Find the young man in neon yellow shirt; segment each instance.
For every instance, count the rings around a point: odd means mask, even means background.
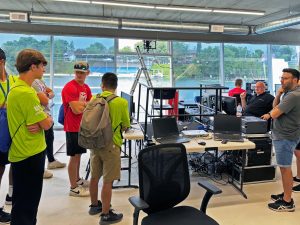
[[[89,214],[92,215],[102,212],[101,215],[100,224],[106,224],[115,223],[123,219],[123,214],[114,212],[110,207],[112,195],[112,189],[113,181],[120,179],[121,162],[120,155],[122,142],[122,132],[130,127],[130,121],[128,109],[128,104],[126,100],[119,97],[117,97],[108,102],[113,134],[113,142],[102,149],[91,149],[90,161],[91,163],[91,171],[90,190],[91,202]],[[118,77],[113,73],[105,73],[102,78],[102,82],[101,86],[103,93],[100,95],[105,98],[115,93],[118,85]],[[102,175],[103,177],[103,183],[101,193],[101,197],[102,203],[98,198],[98,182]]]
[[[18,55],[16,61],[16,67],[19,73],[19,78],[11,88],[7,101],[7,113],[9,130],[12,138],[12,143],[9,152],[9,161],[11,162],[14,187],[13,194],[13,204],[11,214],[11,225],[35,225],[37,212],[42,190],[45,159],[45,151],[46,145],[45,141],[44,130],[50,129],[53,123],[52,118],[44,112],[39,100],[34,89],[30,86],[35,79],[41,79],[45,70],[47,62],[41,53],[32,49],[24,49]]]

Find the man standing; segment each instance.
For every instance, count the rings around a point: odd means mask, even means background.
[[[120,155],[122,142],[122,132],[130,127],[130,122],[128,110],[128,104],[124,98],[117,97],[108,102],[113,134],[113,142],[101,149],[92,149],[90,157],[91,161],[91,181],[90,185],[91,201],[89,212],[90,215],[94,215],[102,211],[101,216],[100,224],[108,224],[115,223],[121,220],[124,214],[114,212],[110,207],[112,195],[112,186],[114,180],[120,179],[121,162]],[[100,97],[108,98],[115,93],[118,83],[118,77],[113,73],[105,73],[102,78],[102,82],[101,87],[103,92]],[[103,182],[101,194],[102,203],[98,198],[98,183],[101,177],[103,175]]]
[[[240,95],[242,93],[247,92],[243,89],[242,88],[242,81],[243,83],[242,79],[236,79],[235,82],[235,88],[231,89],[228,93],[228,96],[234,97],[232,96],[236,95]]]
[[[260,117],[265,114],[269,112],[273,108],[272,105],[274,98],[275,97],[268,93],[266,93],[266,87],[264,83],[260,81],[255,84],[255,93],[256,93],[247,103],[246,100],[246,92],[243,93],[239,96],[241,96],[241,100],[243,111],[243,115],[246,116],[251,116]]]
[[[42,106],[44,106],[44,112],[51,116],[50,102],[54,97],[55,96],[53,90],[46,86],[46,85],[44,81],[39,79],[37,79],[32,83],[32,87],[36,90],[37,94]],[[64,163],[62,163],[54,158],[53,152],[53,148],[54,136],[53,125],[49,130],[45,131],[45,137],[47,148],[46,146],[46,151],[48,162],[48,169],[64,168],[67,165]],[[44,178],[51,178],[53,175],[50,171],[46,170],[44,172]]]
[[[280,168],[284,193],[276,195],[271,195],[271,199],[275,202],[267,204],[269,208],[276,211],[294,211],[295,207],[294,202],[291,196],[292,195],[293,179],[291,167],[294,150],[299,140],[300,134],[300,87],[298,86],[299,76],[299,70],[287,68],[282,71],[281,83],[282,87],[278,91],[274,100],[273,105],[274,108],[269,113],[262,116],[262,118],[267,119],[272,118],[273,120],[272,136],[273,144],[275,150],[277,163]]]
[[[9,158],[12,168],[12,174],[14,186],[12,200],[11,225],[35,225],[38,207],[42,191],[44,167],[45,163],[45,152],[46,146],[44,134],[44,130],[49,130],[53,123],[52,118],[44,112],[36,93],[31,87],[32,83],[35,79],[41,79],[45,70],[47,62],[41,53],[32,49],[24,49],[18,55],[16,61],[16,67],[19,74],[19,78],[11,88],[8,96],[7,105],[7,111],[9,131],[12,138],[12,143],[9,152]]]
[[[79,172],[80,166],[81,154],[86,153],[86,149],[85,149],[78,145],[78,134],[83,111],[92,96],[89,86],[85,84],[85,80],[89,73],[89,64],[83,61],[75,62],[74,69],[75,75],[75,79],[67,83],[64,87],[62,91],[62,98],[64,109],[64,130],[66,133],[66,142],[67,154],[70,158],[68,166],[68,172],[70,184],[70,188],[69,195],[72,196],[82,197],[83,196],[89,196],[89,191],[84,187],[88,186],[88,182],[80,178]]]

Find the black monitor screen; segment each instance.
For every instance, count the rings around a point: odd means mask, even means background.
[[[179,133],[178,127],[177,124],[176,119],[172,117],[165,117],[163,118],[156,118],[152,119],[153,131],[154,137],[157,138],[164,137],[168,137],[172,135],[178,135]]]
[[[214,132],[217,133],[231,133],[229,132],[236,133],[240,133],[242,128],[241,123],[241,117],[239,117],[228,115],[223,114],[219,114],[214,116]]]
[[[134,109],[133,96],[124,92],[121,91],[121,97],[125,99],[125,101],[126,99],[128,103],[128,107],[129,117],[132,118],[134,111]]]
[[[222,110],[224,110],[226,114],[231,115],[236,115],[236,106],[237,106],[236,102],[236,98],[234,97],[226,96],[222,96]]]

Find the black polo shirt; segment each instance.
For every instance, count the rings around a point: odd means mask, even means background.
[[[247,103],[244,113],[245,116],[251,116],[260,117],[265,114],[271,111],[273,107],[272,105],[274,98],[272,95],[265,92],[265,93],[262,94],[258,96],[255,94]]]

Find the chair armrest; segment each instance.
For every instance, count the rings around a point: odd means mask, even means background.
[[[206,190],[206,192],[203,198],[200,209],[203,213],[206,213],[207,206],[209,201],[212,196],[213,195],[222,193],[222,190],[217,187],[209,182],[207,181],[202,180],[198,182],[198,185],[202,187]]]
[[[134,209],[142,210],[148,208],[149,206],[144,200],[137,196],[131,196],[133,197],[129,197],[129,199],[128,199],[131,204],[136,208]]]
[[[222,193],[222,190],[217,187],[209,182],[204,180],[202,180],[198,182],[198,185],[202,187],[209,192],[213,194],[218,194]]]

